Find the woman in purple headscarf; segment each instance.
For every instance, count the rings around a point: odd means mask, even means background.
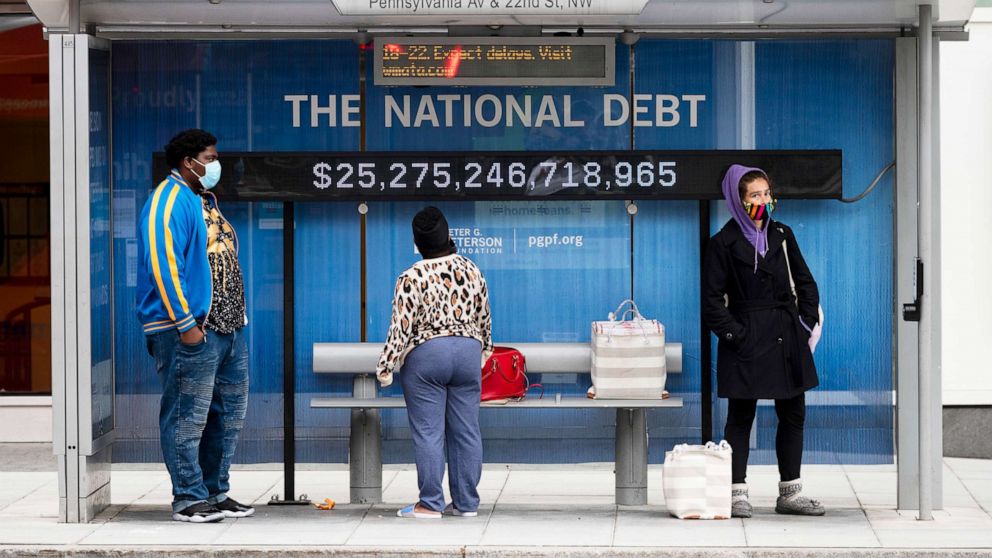
[[[759,399],[773,399],[779,422],[775,440],[780,479],[776,513],[822,516],[824,509],[820,503],[802,495],[801,469],[805,414],[805,392],[817,386],[818,379],[809,343],[810,334],[818,319],[819,294],[816,283],[802,255],[792,229],[770,217],[775,205],[768,176],[761,169],[731,165],[722,182],[723,194],[732,217],[722,229],[710,239],[703,272],[703,320],[719,339],[717,360],[718,396],[729,399],[725,438],[733,447],[733,517],[751,517],[752,507],[748,500],[746,477],[750,433]]]

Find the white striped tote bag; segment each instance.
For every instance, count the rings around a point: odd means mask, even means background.
[[[665,338],[663,325],[656,320],[650,320],[643,317],[632,300],[625,300],[606,321],[596,321],[592,323],[591,350],[591,375],[596,399],[642,399],[663,398],[666,379]],[[620,316],[620,311],[627,303],[631,307]]]
[[[732,449],[725,440],[718,443],[710,442],[705,445],[678,444],[670,451],[666,452],[663,468],[663,483],[666,506],[670,514],[681,519],[727,519],[731,517],[731,491],[732,476],[731,461]]]

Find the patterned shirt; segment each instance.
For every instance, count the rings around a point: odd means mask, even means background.
[[[406,355],[418,345],[436,337],[459,336],[475,338],[482,344],[483,352],[481,365],[492,352],[491,318],[486,281],[481,272],[471,260],[456,254],[445,257],[421,260],[402,273],[396,282],[392,318],[387,341],[377,366],[377,377],[384,387],[392,383],[392,371],[401,366]]]
[[[207,252],[212,278],[212,302],[204,326],[222,334],[230,334],[247,324],[243,277],[237,256],[238,244],[236,233],[230,223],[225,219],[217,206],[216,199],[211,193],[201,196],[204,220],[207,227],[207,235],[208,239]]]

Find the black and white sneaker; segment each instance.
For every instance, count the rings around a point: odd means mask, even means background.
[[[236,501],[232,498],[229,497],[224,500],[215,504],[215,507],[223,513],[224,517],[237,518],[241,518],[248,517],[254,514],[255,510],[253,507],[244,505]]]
[[[195,523],[210,523],[222,521],[226,515],[214,506],[204,502],[199,502],[188,507],[178,512],[174,512],[172,518],[176,521]]]

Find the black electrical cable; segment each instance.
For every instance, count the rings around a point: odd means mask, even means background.
[[[895,167],[896,162],[894,161],[880,171],[880,172],[866,190],[854,198],[841,198],[840,201],[844,203],[853,203],[859,201],[868,195],[877,185],[881,179],[887,172]]]

